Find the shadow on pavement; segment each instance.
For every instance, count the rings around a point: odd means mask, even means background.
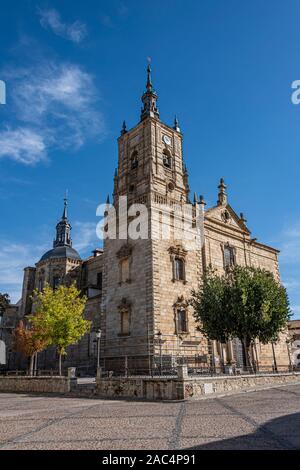
[[[211,442],[187,448],[184,449],[189,450],[300,450],[300,413],[286,415],[269,421],[258,428],[256,432],[245,435],[222,440],[218,440]]]

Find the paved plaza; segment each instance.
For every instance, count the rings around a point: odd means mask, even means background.
[[[150,402],[57,397],[4,393],[0,394],[0,449],[104,449],[108,450],[121,449],[161,449],[165,450],[186,449],[300,449],[300,384],[217,398],[213,398],[190,402]]]

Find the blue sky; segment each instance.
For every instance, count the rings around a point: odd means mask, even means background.
[[[0,78],[7,82],[7,104],[0,106],[0,291],[8,291],[15,301],[19,294],[23,267],[34,263],[45,250],[51,247],[55,225],[62,211],[62,200],[66,187],[69,193],[74,245],[84,257],[99,243],[95,235],[96,207],[112,190],[112,179],[117,160],[117,142],[123,118],[131,128],[139,119],[140,97],[144,89],[147,56],[152,58],[153,82],[158,93],[161,119],[170,124],[177,113],[184,136],[184,156],[189,169],[191,190],[204,195],[209,205],[216,203],[218,178],[223,175],[228,186],[229,202],[236,211],[245,213],[253,236],[262,242],[279,248],[282,278],[287,287],[295,316],[300,317],[300,218],[299,199],[300,107],[291,103],[291,83],[300,78],[300,5],[298,0],[274,1],[207,0],[99,1],[63,1],[2,0],[0,8]]]

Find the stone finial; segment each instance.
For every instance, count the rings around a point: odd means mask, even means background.
[[[152,87],[151,72],[150,61],[148,62],[147,71],[147,79],[146,88],[148,91],[152,91]]]
[[[106,204],[109,205],[110,203],[110,199],[109,194],[107,195]]]
[[[202,207],[203,205],[203,209],[205,207],[206,203],[204,199],[204,197],[205,196],[201,195],[199,197],[199,203]]]
[[[198,201],[197,202],[197,197],[196,192],[194,192],[193,205],[196,206],[196,205]]]
[[[179,124],[179,122],[176,115],[175,114],[173,129],[178,132],[181,132]]]
[[[240,215],[240,221],[244,223],[245,225],[247,222],[247,221],[244,215],[245,214],[241,212]]]
[[[124,135],[127,131],[126,127],[126,123],[124,119],[122,126],[121,133],[121,135]]]
[[[68,196],[68,190],[65,191],[64,204],[64,208],[62,218],[62,220],[67,220],[68,216],[67,212]]]
[[[222,206],[226,206],[227,204],[227,196],[226,189],[227,187],[225,183],[223,178],[221,178],[220,181],[220,183],[218,187],[219,190],[218,197],[217,205]]]

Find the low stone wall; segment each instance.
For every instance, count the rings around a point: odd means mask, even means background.
[[[141,378],[121,378],[103,378],[97,379],[96,388],[96,395],[104,397],[123,397],[142,398],[164,400],[174,400],[183,398],[181,390],[181,382],[176,379],[150,378],[145,377]]]
[[[237,391],[241,391],[255,389],[256,387],[269,386],[274,386],[297,382],[300,382],[300,373],[273,373],[275,374],[255,375],[249,375],[217,377],[197,378],[190,378],[184,379],[183,384],[184,389],[183,394],[185,399],[196,398],[200,398],[207,394],[225,393]]]
[[[29,377],[25,376],[17,377],[7,376],[1,377],[0,375],[0,392],[20,392],[28,393],[26,392],[41,393],[52,393],[65,394],[70,392],[71,382],[69,378],[65,377]]]
[[[290,383],[300,382],[300,373],[280,373],[276,374],[256,375],[227,376],[207,377],[190,377],[188,376],[180,378],[150,378],[146,377],[140,378],[97,378],[95,395],[102,397],[116,397],[141,398],[155,400],[167,400],[198,399],[208,395],[249,390],[254,389],[258,387],[271,385],[275,386]]]

